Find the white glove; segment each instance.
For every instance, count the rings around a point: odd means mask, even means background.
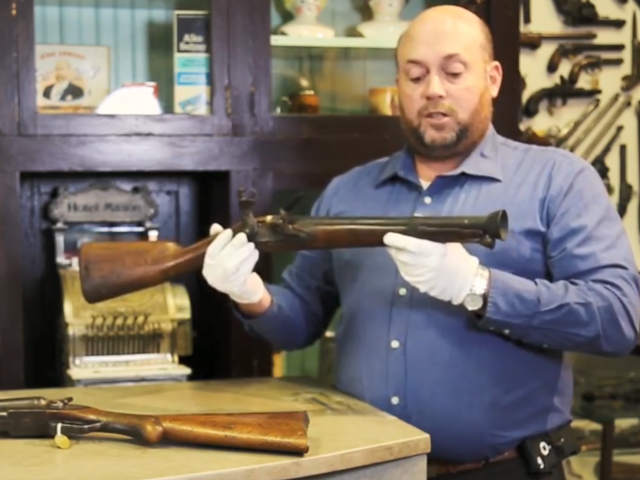
[[[240,233],[234,236],[230,229],[224,229],[218,224],[213,224],[210,228],[210,235],[218,235],[207,248],[202,269],[202,274],[209,285],[213,288],[228,295],[235,302],[241,304],[249,304],[258,302],[262,297],[266,287],[258,274],[253,271],[259,257],[259,253],[254,244],[248,241],[246,234]]]
[[[470,291],[479,266],[478,258],[468,253],[460,243],[449,243],[443,244],[407,236],[396,233],[387,233],[383,239],[389,253],[396,264],[402,277],[421,292],[443,301],[457,305],[461,304]]]

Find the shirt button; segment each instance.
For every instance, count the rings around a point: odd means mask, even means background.
[[[407,289],[403,287],[400,287],[398,291],[399,295],[403,296],[406,295],[407,291]]]
[[[425,204],[430,204],[432,202],[432,198],[428,196],[426,197],[425,197],[423,201],[424,201]]]
[[[506,329],[503,331],[504,335],[509,335],[510,331],[511,330]]]
[[[396,349],[400,346],[400,342],[397,340],[392,340],[390,344],[393,349]]]
[[[395,396],[391,397],[391,403],[394,405],[398,405],[400,401],[399,397]]]

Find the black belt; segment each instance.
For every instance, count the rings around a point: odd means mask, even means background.
[[[523,459],[530,473],[543,473],[550,474],[561,465],[562,461],[580,452],[580,448],[574,433],[569,424],[554,430],[527,438],[515,448],[490,459],[475,462],[461,463],[433,460],[428,460],[428,478],[433,478],[441,475],[462,473],[480,469],[491,464],[519,458]]]
[[[513,449],[490,459],[481,461],[465,463],[459,463],[439,461],[438,460],[428,461],[427,473],[429,478],[447,474],[454,474],[476,470],[480,469],[489,464],[518,458],[520,455],[517,449]]]

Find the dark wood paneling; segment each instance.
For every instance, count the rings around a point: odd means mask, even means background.
[[[307,190],[323,190],[335,176],[333,172],[316,173],[286,172],[274,172],[273,177],[273,191],[294,189],[302,191]]]
[[[230,57],[226,53],[229,44],[231,32],[229,30],[229,0],[210,0],[211,29],[210,42],[210,48],[212,83],[211,88],[212,92],[211,105],[217,134],[230,134],[232,130],[230,113],[227,104],[227,96],[231,89],[230,70]]]
[[[503,68],[503,80],[499,96],[494,103],[494,126],[501,135],[516,140],[521,137],[518,121],[521,102],[519,65],[520,51],[519,47],[520,23],[520,2],[512,0],[488,0],[488,20],[494,39],[494,45],[495,57],[501,64]]]
[[[363,137],[309,138],[283,138],[174,137],[132,136],[128,137],[108,136],[39,136],[35,137],[0,137],[0,168],[8,171],[43,172],[91,171],[96,173],[113,171],[126,172],[144,171],[167,172],[244,170],[254,168],[292,172],[320,173],[325,172],[340,173],[352,167],[391,153],[403,145],[400,139]]]
[[[284,115],[280,116],[273,116],[268,134],[283,137],[353,137],[390,138],[397,141],[399,146],[404,140],[403,133],[398,116],[352,115]]]
[[[34,0],[21,0],[17,2],[18,36],[18,41],[17,45],[18,55],[19,101],[19,130],[21,134],[37,134],[37,121],[36,98],[35,49]]]
[[[257,22],[257,11],[263,10],[266,3],[268,12],[269,4],[263,0],[243,0],[241,1],[231,1],[229,7],[229,49],[231,90],[228,98],[234,134],[239,135],[248,135],[256,129],[256,87],[259,82],[258,77],[270,75],[270,70],[260,71],[260,67],[264,68],[265,64],[256,60],[263,39],[259,35],[260,22]],[[267,47],[269,42],[267,37]]]
[[[230,122],[212,116],[178,115],[169,114],[156,116],[120,115],[74,115],[70,114],[56,115],[36,114],[37,135],[60,135],[64,136],[79,135],[95,135],[104,136],[127,135],[160,135],[164,136],[201,135],[221,135],[230,133]]]
[[[0,135],[13,135],[17,133],[18,103],[18,86],[16,58],[17,48],[17,39],[14,18],[15,7],[12,1],[0,1],[0,47],[0,91]]]
[[[16,173],[6,173],[0,173],[0,353],[0,387],[4,389],[23,388],[25,380],[24,359],[24,342],[22,300],[21,230],[20,207],[20,175]]]
[[[18,19],[19,33],[18,38],[20,94],[20,133],[27,135],[141,135],[227,135],[231,133],[231,120],[227,111],[226,93],[230,90],[229,56],[224,54],[229,38],[229,26],[227,21],[228,7],[228,0],[211,0],[210,6],[211,16],[210,57],[212,81],[211,95],[212,115],[207,117],[169,114],[165,116],[127,115],[104,116],[98,115],[38,115],[36,106],[34,12],[33,0],[20,0]]]
[[[245,81],[244,89],[247,93],[251,115],[251,127],[254,133],[269,132],[273,130],[271,106],[271,84],[272,78],[270,38],[271,30],[271,1],[259,0],[245,0],[233,3],[231,18],[235,18],[238,23],[246,22],[242,28],[250,28],[250,35],[241,35],[236,41],[237,49],[232,51],[242,56],[236,58],[247,58],[250,62],[235,62],[238,63],[245,63],[237,73],[241,82]],[[234,77],[234,86],[236,81]],[[248,73],[245,69],[249,69]]]

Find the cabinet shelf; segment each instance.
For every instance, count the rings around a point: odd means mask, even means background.
[[[345,37],[323,38],[314,38],[292,37],[284,35],[271,35],[270,40],[271,46],[286,47],[302,47],[325,48],[350,48],[373,49],[395,49],[396,45],[396,41],[388,39],[373,39],[361,37]]]

